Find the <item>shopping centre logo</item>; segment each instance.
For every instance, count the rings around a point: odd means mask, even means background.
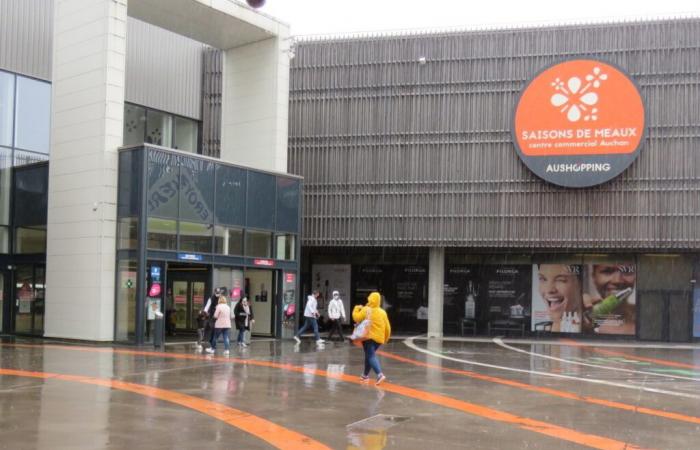
[[[554,107],[559,108],[561,113],[566,113],[567,119],[571,122],[576,122],[580,120],[583,114],[584,121],[597,121],[598,108],[593,107],[598,103],[599,98],[597,92],[590,91],[600,87],[602,81],[607,80],[608,76],[601,71],[600,67],[593,67],[592,73],[585,76],[586,84],[582,89],[582,79],[575,76],[568,79],[566,85],[560,78],[556,78],[551,84],[555,91],[559,91],[552,95],[550,102]]]
[[[525,164],[540,177],[555,184],[571,187],[585,187],[602,183],[620,174],[636,158],[645,133],[645,107],[641,96],[634,82],[620,69],[608,63],[592,59],[580,59],[562,62],[546,68],[531,80],[521,93],[514,115],[513,136],[517,152]]]

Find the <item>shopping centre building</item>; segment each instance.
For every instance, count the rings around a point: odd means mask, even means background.
[[[195,316],[215,287],[224,286],[233,301],[247,294],[255,310],[257,334],[279,337],[292,331],[294,318],[284,318],[284,309],[295,302],[298,282],[301,178],[286,174],[289,47],[288,26],[236,2],[203,2],[191,0],[0,0],[0,205],[0,288],[0,321],[2,333],[95,341],[142,343],[153,339],[153,320],[163,312],[171,333],[185,335],[196,327]]]
[[[348,309],[376,289],[383,293],[387,311],[397,333],[559,335],[682,342],[700,337],[700,292],[695,288],[700,252],[700,164],[695,157],[700,141],[700,20],[694,19],[472,31],[290,39],[287,25],[232,1],[165,0],[0,0],[0,286],[2,333],[98,341],[149,343],[156,311],[164,312],[177,336],[193,331],[195,314],[215,286],[226,286],[234,300],[245,294],[253,301],[257,334],[285,338],[294,328],[304,294],[318,288],[322,312],[331,291],[340,290]]]
[[[358,36],[307,39],[297,42],[291,66],[289,172],[305,177],[301,268],[305,286],[326,292],[338,288],[354,303],[361,302],[369,291],[379,288],[386,296],[389,316],[398,331],[444,335],[556,333],[647,340],[689,341],[700,335],[700,307],[696,288],[700,231],[700,19],[656,21],[455,32]]]

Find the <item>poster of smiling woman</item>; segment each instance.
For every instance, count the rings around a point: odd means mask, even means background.
[[[560,264],[533,264],[532,319],[532,330],[551,329],[551,332],[560,333],[579,333],[584,331],[583,322],[584,307],[583,298],[583,269],[582,265]]]

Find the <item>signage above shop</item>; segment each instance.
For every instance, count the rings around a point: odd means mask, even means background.
[[[625,170],[637,158],[645,133],[646,120],[644,103],[636,85],[624,72],[608,63],[591,59],[577,59],[556,64],[545,69],[536,76],[521,93],[515,112],[512,131],[514,143],[518,154],[528,168],[541,178],[554,184],[566,187],[589,187],[609,181]]]
[[[273,267],[274,265],[274,260],[264,259],[255,259],[253,262],[254,265],[259,266]]]
[[[203,257],[202,255],[194,254],[178,253],[178,258],[179,260],[192,261],[203,261]]]

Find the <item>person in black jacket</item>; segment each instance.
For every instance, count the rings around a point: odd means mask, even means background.
[[[237,341],[239,346],[243,347],[247,347],[244,337],[247,329],[249,331],[254,321],[254,317],[251,305],[249,303],[246,297],[243,297],[236,305],[234,309],[235,324],[238,331],[238,336]]]
[[[214,347],[212,343],[214,336],[214,324],[216,319],[214,317],[214,313],[217,306],[219,298],[221,294],[221,288],[215,288],[213,294],[207,301],[203,309],[203,310],[208,316],[208,320],[206,324],[205,333],[205,340],[210,343],[210,347]]]

